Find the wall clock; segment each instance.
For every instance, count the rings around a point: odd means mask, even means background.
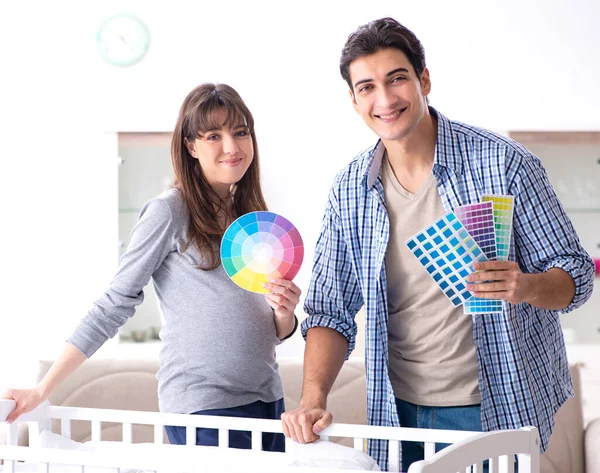
[[[150,33],[145,23],[135,16],[122,14],[113,16],[104,21],[99,30],[96,37],[97,47],[102,58],[107,62],[112,65],[124,67],[133,65],[139,62],[145,55],[148,49],[150,42]]]

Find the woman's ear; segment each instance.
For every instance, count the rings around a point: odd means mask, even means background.
[[[184,138],[184,143],[187,149],[191,156],[197,159],[195,147],[194,143],[188,142],[190,141],[186,138]]]

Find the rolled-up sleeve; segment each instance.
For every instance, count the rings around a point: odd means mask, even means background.
[[[555,193],[539,158],[527,153],[522,158],[514,179],[515,210],[514,223],[515,247],[517,259],[523,270],[531,273],[547,271],[552,268],[559,268],[570,274],[575,283],[575,294],[570,304],[557,312],[566,313],[572,311],[588,300],[592,293],[594,281],[594,269],[593,260],[583,248],[572,224]]]
[[[132,231],[130,244],[121,259],[118,271],[105,292],[82,319],[76,329],[67,340],[89,358],[99,349],[108,338],[112,338],[118,330],[135,313],[135,306],[139,305],[144,299],[143,289],[149,281],[152,275],[160,266],[173,247],[172,213],[167,203],[158,199],[148,202],[141,211],[139,219]]]
[[[309,315],[303,322],[301,328],[302,334],[305,339],[308,331],[314,327],[326,327],[337,331],[347,339],[349,344],[347,358],[355,347],[357,328],[355,316],[363,304],[363,300],[346,242],[343,235],[335,190],[331,190],[323,221],[321,232],[317,243],[311,281],[304,305],[304,311]]]

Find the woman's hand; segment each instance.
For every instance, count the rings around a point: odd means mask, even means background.
[[[291,281],[283,279],[276,279],[262,286],[271,292],[265,295],[267,303],[274,311],[274,317],[277,330],[277,335],[280,339],[284,338],[293,331],[295,322],[294,311],[299,301],[301,290]]]
[[[7,399],[16,401],[16,407],[6,418],[7,423],[12,423],[18,419],[22,415],[33,410],[43,402],[44,398],[38,388],[32,389],[9,389],[2,397],[2,399]]]

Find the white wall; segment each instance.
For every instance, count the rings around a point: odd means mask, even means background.
[[[346,88],[337,69],[340,50],[348,34],[358,25],[384,15],[394,16],[416,32],[424,44],[433,81],[432,103],[449,117],[497,130],[521,129],[600,130],[600,100],[599,3],[593,0],[549,1],[526,0],[490,1],[376,1],[226,2],[226,9],[217,2],[141,1],[55,2],[3,2],[0,11],[0,143],[2,274],[0,317],[0,379],[29,380],[27,368],[41,357],[54,356],[63,339],[110,280],[117,260],[117,185],[114,158],[115,143],[105,140],[106,131],[171,131],[180,103],[190,89],[202,81],[228,82],[239,90],[255,114],[267,197],[273,210],[284,214],[300,228],[308,251],[297,284],[307,288],[312,255],[329,186],[336,172],[374,138],[351,109]],[[151,29],[152,43],[147,57],[136,67],[122,69],[103,64],[95,50],[94,35],[103,19],[121,11],[139,15]],[[288,345],[289,353],[301,353],[302,341],[298,339]]]

